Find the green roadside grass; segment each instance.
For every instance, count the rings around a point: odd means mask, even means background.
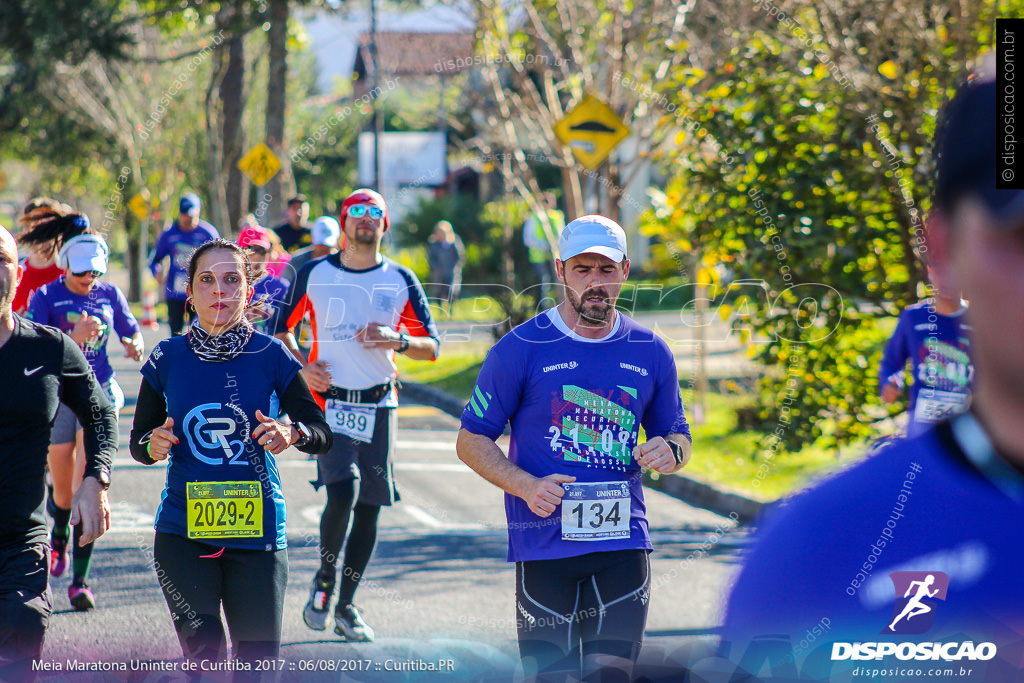
[[[443,390],[461,399],[468,401],[483,362],[485,354],[476,352],[466,353],[449,353],[444,350],[438,361],[417,361],[396,353],[396,360],[399,371],[399,379],[428,384]]]
[[[806,486],[814,480],[862,456],[866,448],[859,445],[843,448],[843,457],[839,459],[835,450],[814,444],[797,453],[774,455],[769,448],[768,435],[753,431],[737,431],[734,409],[745,400],[743,396],[712,393],[707,395],[703,425],[691,424],[694,456],[685,473],[702,481],[764,501],[776,500]],[[469,398],[485,354],[472,352],[460,354],[445,354],[442,362],[413,361],[403,357],[398,358],[400,378],[433,385],[465,400]],[[693,420],[692,406],[687,406],[688,419]]]

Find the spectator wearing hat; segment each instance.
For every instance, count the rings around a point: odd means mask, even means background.
[[[149,265],[151,271],[163,285],[168,313],[168,319],[172,336],[181,335],[184,330],[186,314],[186,303],[187,265],[191,253],[203,243],[219,237],[218,229],[200,218],[201,201],[195,193],[186,193],[180,200],[178,218],[167,227],[159,237]],[[165,269],[163,264],[165,259],[169,259],[169,266]]]

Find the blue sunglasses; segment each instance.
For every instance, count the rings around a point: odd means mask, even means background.
[[[370,206],[363,204],[349,206],[348,215],[355,218],[360,218],[369,213],[370,217],[376,219],[381,219],[384,214],[383,210],[375,206]]]

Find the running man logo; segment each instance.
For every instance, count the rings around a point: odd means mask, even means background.
[[[946,573],[935,571],[902,571],[890,573],[890,577],[894,584],[896,599],[891,621],[881,634],[923,634],[931,628],[935,615],[935,608],[940,600],[945,601],[950,579]]]

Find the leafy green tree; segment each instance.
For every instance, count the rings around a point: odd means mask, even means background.
[[[794,450],[818,439],[836,446],[871,435],[873,425],[888,416],[877,400],[876,371],[884,335],[877,324],[923,294],[924,221],[931,170],[929,145],[938,112],[986,36],[993,9],[942,3],[861,1],[835,6],[800,0],[779,6],[757,2],[746,24],[736,28],[731,49],[712,63],[694,63],[669,75],[662,89],[672,100],[664,110],[664,126],[674,131],[678,150],[662,159],[672,178],[650,225],[669,251],[700,253],[704,266],[726,263],[737,277],[764,281],[763,293],[738,298],[734,308],[723,308],[750,341],[750,354],[767,369],[756,401],[761,429],[770,435],[765,445]]]

